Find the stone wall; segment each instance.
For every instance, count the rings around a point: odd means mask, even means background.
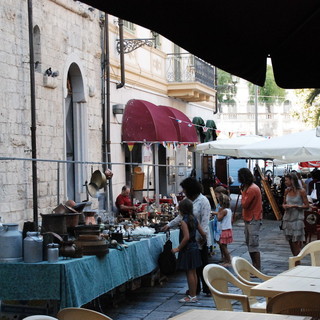
[[[67,76],[70,65],[74,63],[79,67],[83,81],[85,98],[81,105],[87,112],[87,150],[86,155],[87,161],[101,161],[101,59],[101,43],[100,12],[88,10],[87,6],[71,0],[65,1],[39,1],[33,1],[33,25],[38,26],[41,44],[41,60],[35,73],[36,123],[37,159],[61,160],[65,158],[65,99],[67,91]],[[28,4],[26,0],[18,1],[3,0],[1,4],[0,17],[0,57],[0,80],[1,84],[0,97],[0,157],[31,158],[31,106],[28,16]],[[0,197],[1,201],[0,214],[4,222],[21,222],[32,219],[32,180],[31,161],[1,160],[0,165]],[[57,204],[57,164],[53,162],[37,162],[38,207],[40,212],[49,213]],[[66,193],[64,181],[66,172],[62,163],[60,175],[60,187],[59,194],[61,202],[66,200]],[[45,83],[43,73],[49,68],[60,73],[56,78],[50,77],[51,85]],[[88,166],[87,170],[89,175],[90,170]],[[91,91],[89,96],[89,86]]]

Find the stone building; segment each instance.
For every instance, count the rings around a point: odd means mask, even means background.
[[[73,198],[76,202],[90,200],[93,208],[112,210],[114,200],[124,184],[133,184],[133,170],[139,165],[144,176],[141,191],[135,193],[135,197],[141,199],[143,195],[152,198],[179,192],[179,184],[195,167],[198,178],[202,178],[202,157],[189,151],[195,140],[189,141],[188,133],[197,130],[200,142],[199,132],[204,128],[191,123],[196,118],[201,120],[206,130],[214,130],[208,125],[215,122],[220,132],[227,137],[230,133],[253,134],[255,121],[252,109],[241,96],[236,98],[237,104],[232,106],[216,104],[215,68],[187,52],[153,31],[106,14],[79,1],[67,0],[23,0],[19,1],[5,0],[1,2],[0,93],[0,215],[3,222],[23,222],[52,211],[60,203]],[[295,125],[289,120],[289,106],[283,105],[282,112],[265,114],[259,105],[260,129],[259,134],[268,135],[289,133]],[[86,187],[94,170],[103,170],[109,166],[115,174],[107,187],[98,191],[95,197],[89,196]],[[165,119],[159,109],[168,112]],[[151,114],[147,106],[157,111]],[[174,137],[168,133],[175,129]],[[141,112],[135,112],[140,104]],[[158,133],[167,134],[165,139]],[[242,80],[236,86],[243,86]]]
[[[213,84],[214,69],[161,36],[143,28],[125,21],[123,29],[123,39],[151,39],[152,46],[144,45],[122,56],[118,51],[120,31],[119,19],[105,14],[80,2],[71,0],[20,1],[4,0],[1,4],[0,35],[1,39],[0,58],[1,103],[0,122],[0,215],[3,222],[23,222],[51,211],[60,203],[72,198],[78,202],[85,200],[92,200],[92,209],[101,206],[97,198],[88,197],[85,185],[94,170],[103,170],[107,162],[111,162],[114,175],[106,191],[98,190],[105,207],[111,206],[122,185],[132,183],[131,166],[124,166],[125,161],[151,164],[158,163],[164,166],[141,166],[145,176],[144,189],[151,189],[149,197],[154,197],[154,193],[168,194],[172,192],[178,192],[179,182],[188,175],[195,157],[188,150],[189,141],[155,141],[151,144],[146,141],[137,141],[130,153],[127,144],[122,142],[122,127],[125,109],[129,101],[146,101],[155,106],[165,106],[177,110],[176,115],[168,119],[168,123],[177,122],[178,126],[184,125],[195,130],[190,124],[194,117],[201,117],[205,121],[213,119],[215,107],[215,92]],[[121,79],[121,61],[123,66],[125,80]],[[169,169],[168,164],[181,166]],[[183,122],[177,115],[186,116]]]

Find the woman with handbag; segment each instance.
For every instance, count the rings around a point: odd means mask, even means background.
[[[289,242],[290,247],[291,251],[294,256],[298,255],[301,250],[303,241],[305,240],[304,223],[304,211],[309,208],[309,204],[306,192],[299,184],[297,176],[294,172],[289,174],[285,175],[285,180],[286,188],[284,196],[283,208],[286,210],[283,216],[283,222],[282,227],[286,238]]]

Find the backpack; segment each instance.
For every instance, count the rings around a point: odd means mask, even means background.
[[[173,274],[176,270],[176,259],[175,254],[171,252],[172,248],[172,242],[170,239],[170,232],[169,230],[166,234],[166,241],[163,247],[163,251],[161,252],[159,256],[158,261],[159,268],[161,273],[165,275],[169,275]]]

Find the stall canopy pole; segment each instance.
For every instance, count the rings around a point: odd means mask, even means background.
[[[32,155],[32,159],[36,159],[37,158],[36,139],[36,111],[35,88],[35,68],[34,59],[33,36],[33,25],[32,4],[32,0],[28,0],[28,17],[29,39],[29,44],[30,66],[30,79],[31,101],[31,137]],[[37,187],[37,160],[32,160],[32,171],[33,191],[33,218],[36,229],[38,228],[38,210]]]
[[[108,14],[105,12],[104,32],[103,49],[102,74],[103,72],[102,87],[102,102],[103,100],[102,109],[103,127],[102,138],[102,142],[103,162],[108,163],[103,165],[105,171],[108,167],[112,172],[111,157],[111,149],[110,126],[111,123],[110,118],[110,69],[109,46],[109,32],[108,27],[109,21]],[[112,209],[113,203],[113,198],[112,183],[108,183],[105,188],[106,202],[106,206],[109,213]]]
[[[150,177],[150,165],[147,165],[147,197],[149,200],[149,191]]]
[[[155,170],[154,174],[155,178],[155,197],[156,205],[159,205],[159,146],[157,143],[154,145],[155,149],[155,165],[154,170]]]

